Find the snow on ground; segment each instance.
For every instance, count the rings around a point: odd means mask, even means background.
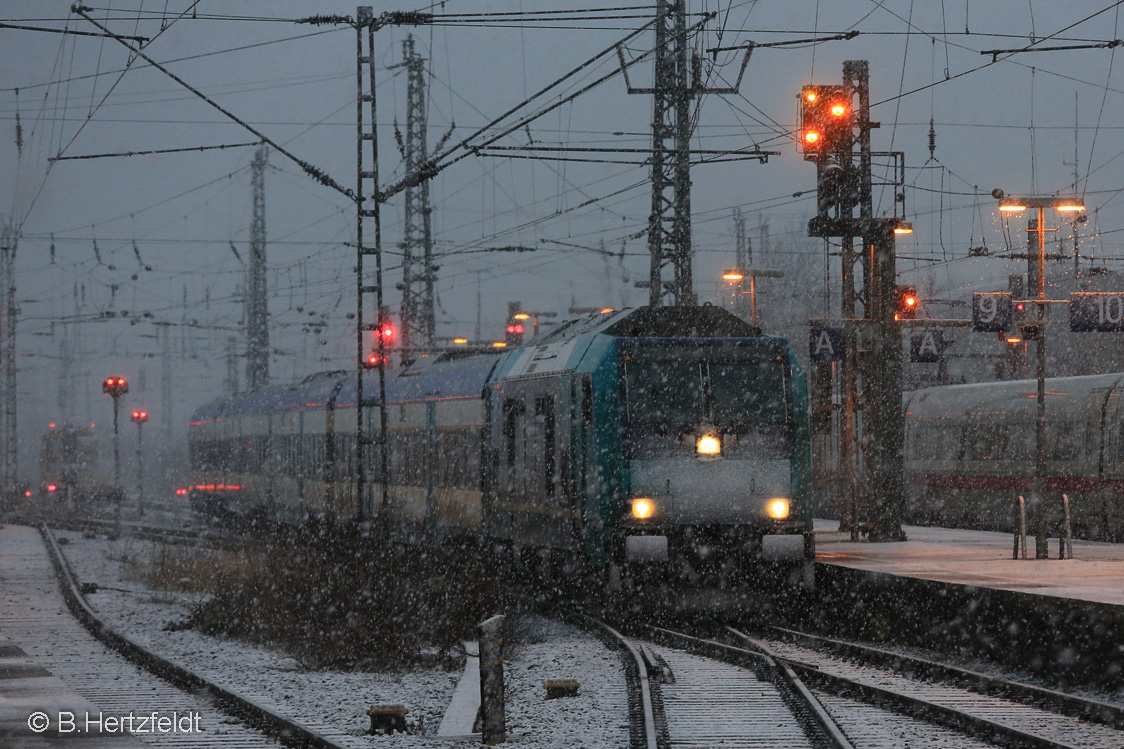
[[[310,671],[282,653],[253,644],[210,637],[192,630],[164,631],[165,624],[182,621],[199,595],[149,590],[126,569],[123,559],[144,559],[153,552],[154,544],[126,538],[113,542],[63,532],[69,542],[62,548],[81,582],[96,582],[102,589],[86,598],[116,629],[178,663],[247,696],[280,706],[284,713],[315,729],[329,726],[347,735],[351,747],[450,746],[450,740],[426,740],[414,735],[369,736],[364,733],[370,722],[365,713],[370,703],[402,703],[409,709],[408,720],[414,724],[420,717],[426,736],[435,733],[461,673],[429,669],[399,674]],[[594,637],[567,625],[534,616],[523,616],[516,627],[520,639],[505,652],[508,745],[529,749],[545,747],[581,747],[603,749],[628,746],[627,695],[620,658]],[[575,678],[581,685],[578,697],[546,700],[544,682],[554,678]],[[455,741],[451,745],[479,744],[478,738]]]

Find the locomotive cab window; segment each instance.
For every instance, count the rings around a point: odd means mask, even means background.
[[[639,347],[623,357],[623,389],[629,424],[675,429],[704,423],[734,429],[785,425],[787,420],[788,404],[785,363],[773,350],[705,349],[684,347],[681,351],[662,347],[658,358]]]

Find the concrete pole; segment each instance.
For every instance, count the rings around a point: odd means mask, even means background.
[[[144,475],[143,462],[142,443],[143,421],[137,421],[137,449],[136,456],[138,469],[137,470],[137,508],[138,516],[144,516],[143,498],[144,492]]]

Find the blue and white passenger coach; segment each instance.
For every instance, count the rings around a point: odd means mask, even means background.
[[[814,552],[810,504],[810,451],[806,380],[787,341],[761,332],[722,309],[707,306],[688,308],[645,308],[607,313],[568,323],[523,347],[497,354],[424,356],[387,377],[390,518],[396,525],[426,529],[440,536],[465,534],[504,544],[544,576],[592,579],[609,590],[651,578],[695,588],[734,588],[761,581],[811,585]],[[352,484],[356,403],[353,375],[332,372],[293,388],[282,388],[212,404],[197,411],[189,433],[195,478],[192,499],[213,514],[259,514],[296,520],[311,513],[353,514],[360,505]],[[368,506],[379,512],[377,455],[370,456]],[[377,434],[377,409],[361,415]],[[373,374],[365,390],[377,393]]]

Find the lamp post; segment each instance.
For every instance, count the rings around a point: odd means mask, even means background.
[[[742,309],[741,296],[745,293],[743,289],[745,280],[749,278],[749,286],[750,308],[749,321],[751,325],[757,326],[756,297],[756,277],[771,277],[776,278],[783,277],[783,272],[775,270],[770,270],[748,267],[742,268],[725,269],[721,277],[732,284],[736,284],[736,290],[735,313]]]
[[[119,532],[121,496],[119,432],[119,399],[128,392],[128,384],[126,378],[119,376],[109,376],[103,383],[103,393],[111,396],[113,400],[114,463],[115,525]]]
[[[144,511],[143,503],[144,483],[143,458],[142,451],[142,437],[143,425],[148,419],[148,415],[147,411],[141,410],[134,410],[131,415],[131,420],[137,424],[137,451],[136,455],[137,461],[137,511],[139,516],[144,516]]]
[[[1036,513],[1035,538],[1036,559],[1048,559],[1048,534],[1044,498],[1044,487],[1046,474],[1045,397],[1046,346],[1045,313],[1046,306],[1045,279],[1045,208],[1052,208],[1061,212],[1078,212],[1084,210],[1083,202],[1075,197],[1006,196],[1001,190],[995,190],[992,195],[1000,201],[999,210],[1005,212],[1020,212],[1030,208],[1036,209],[1036,216],[1028,221],[1028,287],[1035,295],[1036,312],[1032,323],[1024,324],[1023,339],[1036,341],[1037,412],[1035,434],[1035,469],[1029,503]]]

